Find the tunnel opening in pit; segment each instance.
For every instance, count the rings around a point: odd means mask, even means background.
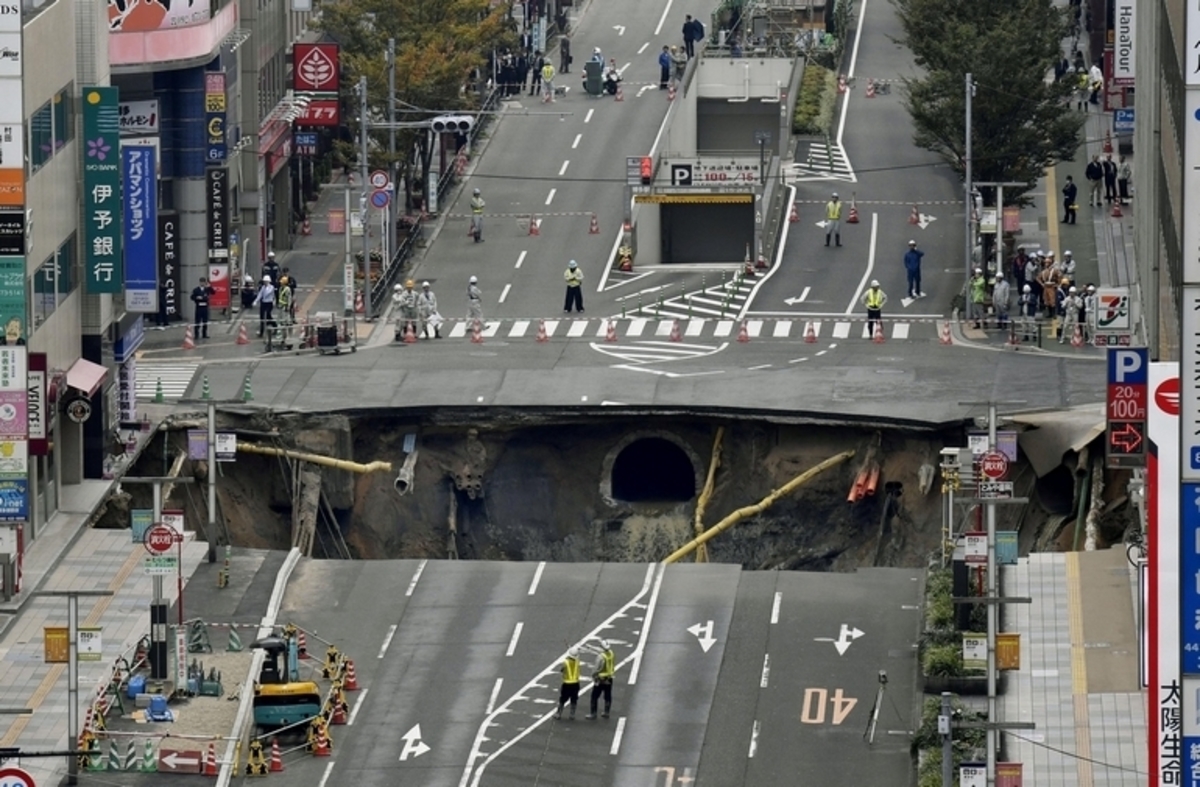
[[[691,501],[696,495],[695,470],[686,452],[670,440],[659,437],[647,437],[636,440],[621,450],[613,463],[611,479],[612,496],[616,500],[629,503],[670,503]]]

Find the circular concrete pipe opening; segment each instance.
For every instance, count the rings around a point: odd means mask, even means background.
[[[660,437],[647,437],[635,440],[621,450],[612,465],[611,490],[613,499],[625,502],[684,502],[692,500],[696,494],[696,471],[687,453],[676,443]]]

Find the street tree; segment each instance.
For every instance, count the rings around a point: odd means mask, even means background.
[[[436,115],[479,109],[487,79],[486,67],[490,53],[515,42],[515,32],[501,5],[493,8],[489,0],[339,0],[322,5],[320,25],[324,33],[341,45],[341,101],[351,137],[337,142],[338,155],[346,162],[352,161],[358,152],[359,104],[354,92],[360,77],[367,77],[369,118],[376,122],[388,119],[388,39],[395,39],[395,80],[396,122],[405,123],[428,121]],[[423,128],[398,129],[395,160],[388,153],[388,131],[370,131],[369,166],[387,168],[394,164],[404,176],[407,206],[412,206],[414,186],[419,192],[428,183],[437,137]]]
[[[960,177],[965,177],[965,75],[971,72],[976,88],[972,103],[972,171],[974,181],[1028,183],[1025,188],[1005,189],[1005,203],[1018,204],[1050,165],[1073,159],[1081,140],[1082,118],[1071,109],[1069,99],[1075,80],[1052,81],[1053,69],[1063,55],[1061,47],[1070,30],[1066,10],[1046,0],[894,0],[904,34],[897,39],[911,50],[923,75],[905,80],[905,104],[915,125],[915,144],[942,156]]]

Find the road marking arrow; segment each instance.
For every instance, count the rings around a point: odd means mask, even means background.
[[[936,217],[928,214],[918,214],[918,225],[922,230],[928,227],[932,222],[936,220]]]
[[[626,30],[626,27],[622,25],[613,25],[613,29],[618,31],[618,36],[623,36]]]
[[[410,757],[418,757],[431,750],[431,747],[422,742],[421,737],[421,733],[419,723],[402,736],[405,743],[399,758],[402,763]]]
[[[702,648],[703,652],[707,653],[712,646],[716,642],[716,638],[712,634],[714,622],[710,620],[703,624],[696,624],[688,628],[687,631],[697,637],[699,643]]]
[[[838,640],[834,643],[839,655],[844,655],[854,640],[864,635],[864,632],[856,628],[852,628],[842,623],[840,630]]]
[[[175,769],[181,766],[197,766],[201,763],[199,758],[182,757],[180,753],[172,751],[161,758],[161,762],[170,768]]]
[[[654,86],[650,84],[641,86],[637,92],[635,97],[641,97],[643,93],[653,88]]]
[[[806,301],[808,295],[812,287],[805,287],[800,296],[798,297],[792,297],[784,299],[785,304],[791,306]]]

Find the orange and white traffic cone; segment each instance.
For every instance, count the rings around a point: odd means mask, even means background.
[[[310,219],[306,217],[302,223],[301,231],[302,235],[306,236],[310,236],[312,234],[311,223]]]
[[[1111,214],[1111,218],[1123,218],[1123,213],[1120,206],[1120,200],[1114,202]]]
[[[939,342],[943,345],[952,345],[953,343],[949,321],[944,321],[939,334]]]
[[[591,218],[589,228],[589,234],[600,234],[600,228],[599,228],[597,215],[593,212],[591,215]]]
[[[838,80],[838,90],[839,94],[845,94],[848,88],[847,81],[845,75],[839,75]]]
[[[195,349],[195,344],[193,338],[192,326],[188,324],[185,328],[185,333],[182,348],[184,350],[191,350]]]
[[[332,753],[331,748],[330,741],[323,724],[318,727],[312,751],[313,757],[330,757]]]
[[[536,215],[532,215],[530,219],[528,231],[528,236],[540,236],[540,221]]]
[[[878,319],[875,323],[875,327],[872,340],[875,344],[881,344],[885,342],[885,338],[882,326],[882,321]]]
[[[869,78],[867,82],[865,97],[868,98],[874,98],[876,94],[876,88],[874,80]]]
[[[536,341],[539,343],[545,343],[549,341],[549,337],[547,331],[544,319],[539,320],[539,324],[536,337]]]
[[[357,679],[355,666],[353,660],[347,659],[346,673],[343,683],[343,689],[347,691],[356,691],[360,688]]]
[[[618,342],[618,337],[615,322],[610,318],[607,323],[607,329],[605,338],[605,342],[610,343],[614,343]]]
[[[361,314],[365,313],[365,305],[362,291],[360,290],[355,293],[354,309],[357,314]]]
[[[743,319],[738,333],[737,340],[740,343],[748,343],[750,340],[747,321]]]
[[[246,324],[242,323],[239,328],[239,331],[236,340],[236,345],[245,345],[249,344],[249,338]]]
[[[624,97],[622,88],[620,83],[618,83],[615,96],[615,101],[620,102],[624,102]]]
[[[859,213],[856,205],[856,201],[852,199],[849,210],[849,214],[847,220],[847,224],[856,224],[860,222]]]
[[[482,334],[482,325],[480,319],[475,319],[473,323],[471,337],[471,343],[480,344],[484,342]]]
[[[272,739],[271,750],[269,765],[269,772],[275,773],[284,771],[284,766],[282,758],[281,750],[279,746],[278,739],[273,737]]]
[[[910,215],[908,222],[911,225],[919,225],[920,221],[920,215],[918,206],[914,204],[912,207]]]
[[[1077,349],[1083,347],[1084,343],[1081,326],[1077,324],[1075,327],[1071,340],[1071,346]]]
[[[750,278],[754,278],[755,274],[755,268],[751,258],[749,243],[746,246],[746,251],[744,261],[744,267],[743,269],[745,277]]]
[[[789,223],[796,223],[799,221],[798,206],[793,202],[790,213],[789,218]]]
[[[817,343],[817,336],[813,322],[809,321],[806,325],[804,336],[804,341],[807,343]]]
[[[667,96],[667,99],[669,102],[674,100],[676,96],[676,89],[673,83],[669,88]]]
[[[305,632],[302,629],[297,631],[297,643],[298,659],[308,659],[306,636]]]
[[[415,333],[415,329],[412,323],[409,321],[403,337],[403,343],[408,344],[412,344],[417,342],[417,338]]]
[[[681,334],[679,319],[673,320],[671,331],[669,337],[669,341],[674,342],[682,342],[682,332]]]
[[[218,776],[218,768],[216,759],[215,744],[210,742],[207,750],[205,756],[202,769],[202,775],[209,776]]]

